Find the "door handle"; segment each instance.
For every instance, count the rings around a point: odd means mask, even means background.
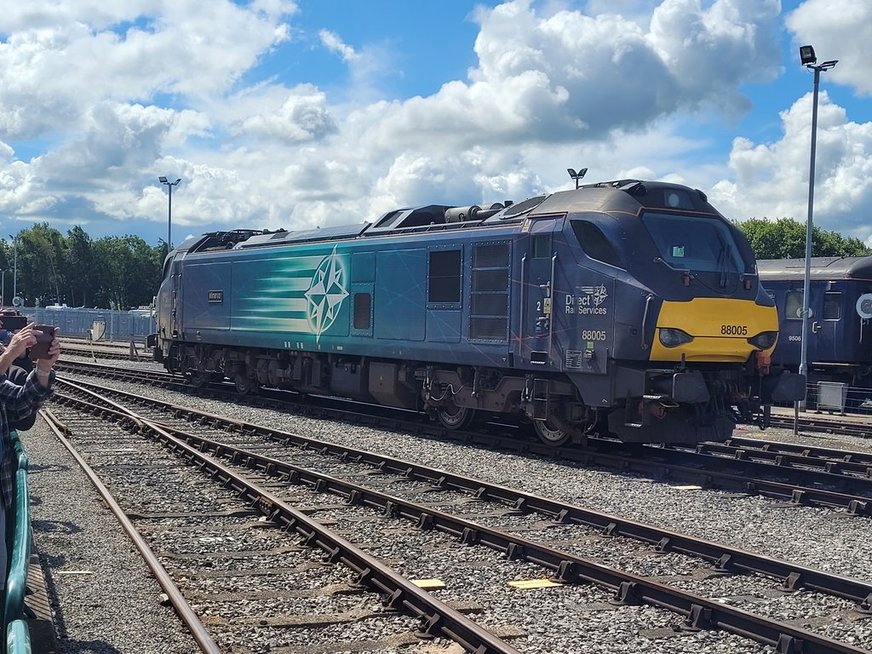
[[[819,332],[822,327],[821,323],[817,322],[818,321],[813,321],[811,326],[812,332],[816,334],[818,332]]]

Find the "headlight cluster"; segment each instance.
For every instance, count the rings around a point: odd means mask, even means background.
[[[659,331],[659,340],[664,347],[671,348],[693,341],[693,337],[682,330],[673,328],[661,328]]]
[[[761,350],[767,349],[771,347],[775,344],[777,337],[777,331],[764,331],[746,340],[755,347]]]
[[[674,328],[659,328],[659,338],[660,342],[664,347],[673,348],[693,341],[694,337],[682,330]],[[747,339],[747,342],[760,350],[764,350],[768,349],[774,345],[777,339],[777,331],[765,331]]]

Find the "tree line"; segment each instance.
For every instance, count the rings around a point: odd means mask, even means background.
[[[160,285],[163,261],[167,253],[166,242],[151,246],[138,236],[109,236],[94,240],[79,225],[70,229],[65,236],[46,222],[18,231],[12,242],[0,241],[0,270],[4,271],[4,286],[0,293],[5,305],[11,304],[14,285],[25,306],[44,306],[56,303],[78,306],[124,309],[150,304]],[[805,223],[784,217],[775,221],[753,218],[737,224],[747,237],[757,257],[761,259],[805,258]],[[837,233],[813,227],[813,256],[864,256],[872,253],[859,239],[844,237]],[[13,279],[17,251],[17,284]]]
[[[144,305],[150,305],[160,283],[163,261],[167,253],[166,243],[151,246],[138,236],[109,236],[94,240],[79,225],[70,229],[65,236],[47,223],[39,223],[18,232],[11,241],[0,241],[0,268],[4,282],[2,291],[3,305],[11,305],[14,289],[27,306],[45,306],[57,303],[70,306],[120,309],[124,310]]]
[[[765,218],[752,218],[736,225],[743,231],[758,259],[805,258],[806,223],[797,221],[791,218],[782,218],[772,221]],[[864,256],[872,254],[872,249],[868,248],[859,239],[851,237],[847,238],[834,231],[823,230],[813,224],[812,229],[812,256],[821,257],[854,256]]]

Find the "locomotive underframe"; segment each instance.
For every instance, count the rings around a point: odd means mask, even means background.
[[[758,421],[762,415],[760,399],[772,393],[761,385],[755,389],[748,386],[748,371],[738,367],[729,375],[722,369],[709,373],[671,368],[645,369],[617,364],[613,369],[617,387],[624,389],[609,407],[588,407],[584,402],[575,383],[559,375],[535,374],[523,371],[411,361],[402,361],[310,352],[229,347],[195,343],[173,342],[162,356],[167,367],[196,381],[230,379],[242,394],[261,386],[288,389],[303,393],[331,395],[393,407],[426,412],[452,428],[467,426],[472,415],[499,414],[514,416],[566,434],[568,441],[583,442],[589,433],[611,433],[628,442],[721,439],[729,437],[737,418]]]
[[[545,375],[491,368],[408,361],[385,360],[345,355],[250,348],[241,348],[173,342],[166,353],[158,355],[169,370],[183,374],[195,381],[228,379],[235,382],[238,391],[247,393],[260,386],[288,389],[303,393],[332,395],[356,400],[429,413],[434,416],[462,409],[489,414],[509,414],[531,421],[546,421],[550,427],[564,431],[575,441],[582,440],[586,431],[601,419],[600,411],[586,407],[573,383],[554,375]]]

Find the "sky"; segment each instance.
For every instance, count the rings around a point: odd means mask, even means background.
[[[729,220],[790,217],[804,222],[807,218],[814,74],[799,63],[798,46],[812,43],[820,61],[838,59],[836,67],[820,75],[813,224],[872,244],[872,64],[872,0],[515,0],[500,2],[440,0],[32,0],[5,4],[0,25],[0,239],[43,221],[65,233],[78,224],[93,238],[134,234],[154,246],[168,239],[168,188],[157,179],[181,180],[172,193],[172,243],[207,231],[237,229],[305,229],[373,221],[391,209],[431,204],[484,204],[573,188],[566,168],[589,168],[584,183],[627,178],[668,180],[700,188]]]

